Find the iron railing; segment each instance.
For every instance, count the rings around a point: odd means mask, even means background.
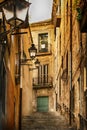
[[[75,117],[74,112],[69,109],[64,103],[61,105],[58,103],[57,104],[57,110],[61,112],[60,113],[64,115],[68,122],[69,122],[70,119],[69,118],[71,113],[71,119],[74,124],[75,122]]]
[[[80,122],[80,130],[87,130],[87,119],[80,114],[78,114]]]
[[[33,88],[51,88],[53,86],[53,82],[52,77],[46,76],[41,77],[33,78]]]
[[[69,118],[71,114],[71,118],[72,122],[75,122],[75,115],[73,111],[64,104],[63,103],[63,107],[66,117],[68,116]]]

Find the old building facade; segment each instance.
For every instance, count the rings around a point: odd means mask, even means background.
[[[56,66],[55,69],[55,77],[54,84],[55,86],[57,107],[60,112],[66,116],[71,126],[72,125],[77,125],[77,129],[86,129],[86,123],[87,125],[86,116],[86,110],[87,112],[86,105],[86,88],[87,86],[86,81],[87,83],[86,74],[86,68],[87,70],[86,61],[86,35],[86,20],[84,15],[85,5],[87,4],[86,1],[76,1],[70,0],[60,1],[54,0],[54,7],[53,16],[54,28],[56,29],[55,44],[57,48],[56,51],[54,59],[55,60],[54,65]],[[61,14],[58,15],[62,17],[59,17],[57,16],[58,12],[56,11],[61,10]],[[60,23],[58,27],[58,24],[58,20],[60,20]],[[55,14],[54,12],[55,10]],[[55,15],[56,13],[56,17]]]
[[[53,0],[52,19],[32,24],[26,28],[22,29],[15,30],[15,32],[7,33],[3,35],[1,34],[7,30],[4,29],[10,29],[10,26],[5,23],[4,16],[0,21],[0,31],[1,35],[0,40],[0,83],[0,125],[0,130],[2,130],[2,126],[5,129],[13,130],[14,128],[19,129],[19,124],[21,120],[22,116],[27,116],[34,112],[42,112],[57,111],[64,115],[70,125],[74,125],[75,128],[83,130],[87,129],[87,55],[87,17],[86,19],[87,11],[86,12],[87,0]],[[22,62],[26,59],[31,59],[28,53],[28,49],[32,43],[30,42],[33,37],[33,41],[37,49],[37,55],[34,60],[30,60],[26,62]],[[35,64],[37,58],[40,62],[39,67],[36,67]],[[7,28],[2,28],[3,23]],[[32,29],[30,34],[30,27]],[[31,39],[31,33],[33,34]]]
[[[21,58],[24,58],[24,50],[26,50],[27,59],[28,57],[29,59],[28,49],[31,45],[31,40],[30,31],[28,28],[27,23],[23,24],[23,25],[20,29],[18,28],[11,28],[11,26],[10,25],[6,23],[6,19],[0,7],[0,129],[0,130],[4,130],[8,129],[11,130],[16,129],[18,130],[21,122],[20,118],[27,113],[29,114],[30,113],[32,108],[28,107],[27,106],[29,106],[30,106],[31,102],[28,97],[31,97],[31,95],[28,96],[26,102],[27,105],[26,108],[26,113],[24,109],[22,109],[22,105],[26,105],[22,103],[25,99],[20,97],[22,96],[24,92],[27,94],[26,89],[24,90],[26,91],[22,90],[23,87],[24,89],[25,85],[28,90],[30,83],[28,82],[29,78],[29,71],[27,71],[27,78],[23,77],[26,75],[23,75],[25,70],[28,70],[27,65],[25,68],[22,64]],[[3,4],[5,4],[6,1],[2,0],[0,2],[0,6],[1,8]],[[24,81],[22,84],[22,79],[24,79]],[[21,91],[23,91],[22,94],[21,96]],[[20,66],[23,66],[23,69],[21,69],[22,67]],[[27,100],[28,101],[30,102],[27,103]],[[26,41],[23,40],[26,39]],[[31,91],[30,89],[29,91]],[[23,110],[23,114],[22,112]]]
[[[41,112],[46,111],[46,112],[49,111],[54,111],[55,109],[55,99],[53,85],[53,51],[54,35],[54,29],[52,24],[52,20],[46,20],[48,21],[44,21],[37,23],[31,24],[32,36],[35,44],[37,48],[37,58],[38,58],[40,62],[40,66],[32,72],[34,74],[32,75],[33,81],[32,87],[33,91],[33,111],[43,111]]]

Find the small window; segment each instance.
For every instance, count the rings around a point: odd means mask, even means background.
[[[16,84],[19,84],[20,80],[20,72],[19,59],[19,53],[16,53],[15,58],[15,80]]]
[[[74,113],[75,105],[75,86],[73,86],[72,91],[72,110]]]
[[[63,57],[62,55],[62,61],[61,66],[63,69]]]
[[[66,13],[66,22],[68,25],[68,17],[69,11],[68,7],[68,3],[67,1]]]
[[[20,54],[16,53],[15,58],[15,74],[18,75],[19,75],[19,55]]]
[[[44,34],[39,34],[39,52],[48,52],[48,33],[42,33]]]
[[[66,58],[66,65],[67,75],[68,73],[68,53],[67,51]]]
[[[59,96],[61,99],[61,75],[59,78]]]
[[[61,15],[61,0],[59,0],[59,2],[57,8],[57,15]]]
[[[61,32],[60,34],[60,45],[59,50],[61,55]]]

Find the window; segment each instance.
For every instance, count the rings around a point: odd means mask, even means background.
[[[81,90],[82,92],[81,87],[82,87],[81,82],[81,74],[80,77],[78,79],[78,94],[79,106],[79,113],[80,111],[81,108],[80,108],[82,104],[80,103],[82,103],[81,98]]]
[[[15,58],[15,80],[16,84],[19,84],[20,80],[20,72],[19,59],[19,53],[16,53]]]
[[[73,86],[72,91],[72,110],[74,113],[75,103],[75,88],[74,90],[75,86]]]
[[[66,13],[66,22],[68,25],[68,14],[69,10],[68,7],[68,3],[67,1]]]
[[[48,83],[48,64],[44,64],[46,65],[41,65],[38,70],[38,82],[40,83],[44,83],[42,84],[47,83]]]
[[[62,61],[61,66],[63,69],[63,57],[62,55]]]
[[[59,51],[61,55],[61,32],[60,34],[60,44]]]
[[[59,98],[61,98],[61,75],[59,78]]]
[[[19,55],[20,54],[16,53],[15,58],[15,74],[18,75],[19,75]]]
[[[84,68],[84,90],[86,90],[87,88],[87,68],[85,66]]]
[[[60,15],[61,13],[61,0],[59,0],[58,6],[57,9],[57,15]]]
[[[66,58],[66,65],[67,75],[68,73],[68,53],[67,51]]]
[[[39,52],[48,52],[48,33],[42,33],[44,34],[39,34],[39,39],[38,37],[39,43]]]

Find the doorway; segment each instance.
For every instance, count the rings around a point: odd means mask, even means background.
[[[37,111],[40,112],[48,112],[49,108],[49,97],[47,96],[39,96],[41,97],[37,97]]]

